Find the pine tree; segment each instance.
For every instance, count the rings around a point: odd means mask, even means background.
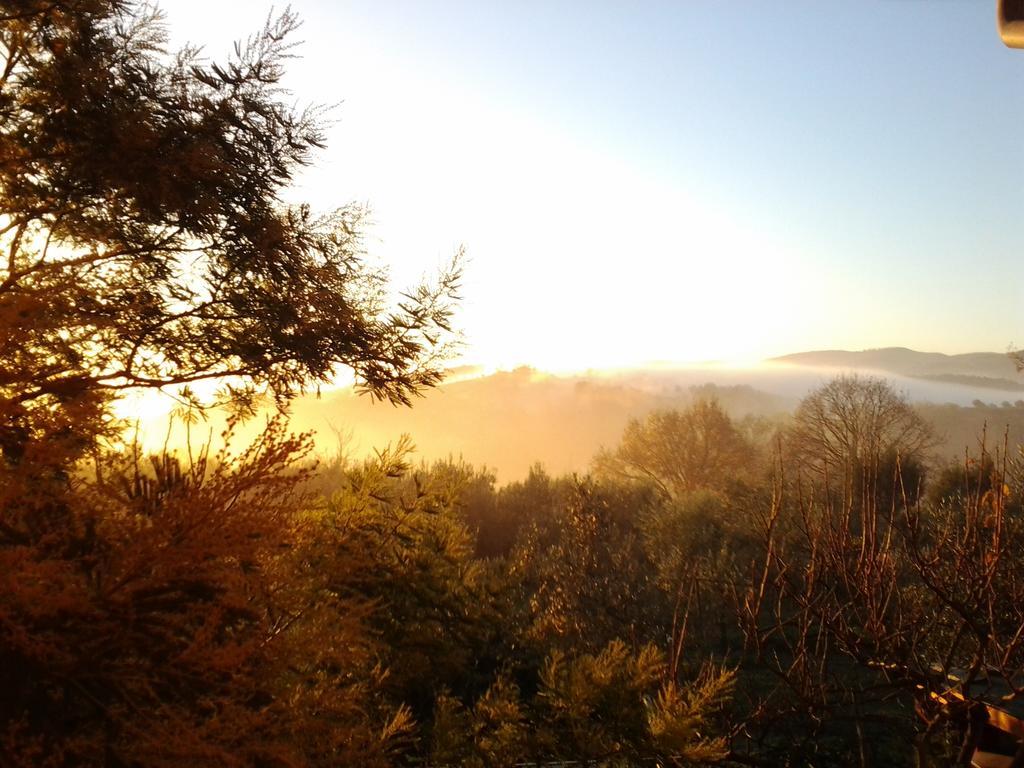
[[[17,765],[381,765],[412,724],[407,709],[383,700],[376,643],[366,628],[367,601],[335,592],[315,565],[320,553],[304,495],[308,439],[287,436],[283,422],[275,420],[247,451],[146,457],[124,442],[110,405],[126,389],[170,388],[191,407],[207,406],[187,386],[202,381],[220,381],[224,401],[249,411],[260,392],[284,402],[298,391],[328,381],[346,365],[370,394],[401,404],[438,381],[458,279],[457,267],[414,289],[390,311],[384,274],[365,266],[360,238],[362,211],[348,206],[319,215],[306,205],[285,205],[283,191],[322,144],[321,111],[293,109],[280,85],[297,20],[287,11],[239,46],[226,63],[208,63],[193,49],[169,53],[160,12],[130,0],[0,2],[0,671],[0,763]]]

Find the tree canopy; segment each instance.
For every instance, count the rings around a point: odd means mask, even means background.
[[[207,62],[194,47],[170,53],[160,13],[150,6],[124,0],[84,0],[73,2],[4,2],[0,8],[0,242],[0,425],[9,457],[41,421],[41,412],[93,393],[136,387],[160,387],[228,377],[236,397],[264,388],[282,399],[301,387],[329,381],[343,365],[354,370],[363,387],[376,396],[403,403],[421,388],[437,383],[459,277],[455,263],[434,284],[415,287],[391,311],[384,272],[367,267],[359,238],[364,215],[358,207],[343,207],[324,213],[284,202],[284,190],[323,144],[322,109],[293,109],[280,83],[298,20],[287,10],[242,44],[225,63]]]
[[[396,742],[412,726],[407,708],[382,701],[377,645],[364,623],[369,600],[332,589],[336,569],[316,568],[323,549],[305,485],[312,471],[308,436],[289,437],[283,418],[272,421],[249,449],[147,457],[123,440],[109,405],[122,389],[171,387],[190,404],[207,405],[186,388],[204,379],[224,383],[226,400],[245,407],[264,391],[284,402],[297,391],[329,381],[346,365],[370,394],[400,404],[440,380],[459,276],[457,261],[432,284],[411,289],[393,310],[384,272],[368,266],[360,242],[361,210],[347,206],[324,214],[285,202],[287,187],[323,142],[321,110],[291,108],[281,82],[297,19],[287,11],[241,45],[226,63],[208,63],[195,48],[169,53],[159,11],[128,0],[0,2],[0,762],[4,765],[387,765]],[[344,567],[367,566],[353,554]]]
[[[790,447],[807,468],[841,479],[865,471],[876,475],[880,461],[897,459],[903,462],[921,459],[934,442],[934,436],[930,427],[911,405],[884,380],[854,376],[837,377],[807,395],[798,406],[789,438]]]
[[[659,411],[650,414],[644,420],[632,419],[627,426],[619,446],[612,451],[602,452],[595,461],[598,472],[614,477],[653,484],[666,495],[674,498],[701,488],[721,490],[730,482],[750,471],[755,458],[754,446],[735,425],[715,399],[700,399],[687,409]]]

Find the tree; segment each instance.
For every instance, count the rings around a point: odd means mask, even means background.
[[[11,486],[0,484],[0,510],[29,507],[24,527],[6,529],[0,547],[0,754],[4,765],[186,765],[285,764],[290,765],[385,764],[395,738],[409,727],[407,710],[380,702],[374,675],[379,650],[365,624],[367,602],[331,591],[327,572],[315,566],[319,534],[306,514],[301,487],[310,470],[303,460],[311,447],[307,439],[287,436],[279,419],[242,453],[200,454],[186,464],[166,455],[146,460],[135,452],[107,455],[96,479],[76,478],[74,488],[57,499],[45,492],[27,500],[10,497]],[[350,557],[350,569],[366,562]]]
[[[727,755],[724,738],[707,738],[708,722],[730,695],[735,679],[731,671],[707,667],[696,680],[685,686],[665,677],[666,666],[663,654],[654,645],[646,645],[632,653],[622,641],[611,641],[597,653],[569,656],[556,650],[549,654],[541,670],[538,696],[538,744],[543,750],[563,759],[581,758],[585,761],[641,760],[646,757],[668,757],[679,763],[716,763]]]
[[[735,585],[757,553],[751,534],[751,507],[760,504],[759,494],[734,492],[727,497],[705,489],[659,505],[652,505],[640,514],[640,527],[645,551],[657,574],[657,584],[672,604],[671,621],[672,650],[670,662],[673,671],[684,659],[686,650],[692,656],[730,652],[730,631],[735,628],[735,613],[732,600]]]
[[[594,462],[598,473],[626,480],[652,483],[669,497],[677,498],[688,492],[699,489],[722,490],[739,476],[749,473],[755,460],[755,451],[752,445],[735,426],[716,400],[701,399],[685,410],[656,411],[642,421],[635,419],[628,424],[617,449],[600,453]]]
[[[458,765],[470,768],[510,768],[520,763],[527,747],[526,718],[517,686],[503,677],[499,677],[468,711],[459,700],[447,694],[439,695],[435,707],[431,751],[432,762],[438,765]]]
[[[800,467],[809,469],[815,475],[844,483],[846,488],[862,481],[874,486],[877,480],[892,483],[897,462],[907,467],[923,458],[935,441],[931,429],[904,397],[899,395],[882,379],[842,375],[806,396],[798,406],[788,440],[790,450]]]
[[[633,647],[662,639],[664,616],[668,613],[662,593],[657,589],[655,568],[646,556],[636,523],[649,501],[650,489],[597,483],[588,478],[574,481],[574,487],[549,520],[531,527],[520,539],[508,557],[509,584],[514,588],[516,607],[522,611],[519,646],[542,655],[551,648],[595,650],[615,639],[627,640]]]
[[[371,394],[405,404],[420,388],[436,384],[458,278],[457,266],[441,274],[436,285],[413,288],[394,311],[387,311],[384,274],[364,266],[360,241],[361,211],[353,206],[318,215],[305,205],[284,205],[281,193],[322,144],[321,109],[291,109],[279,84],[298,20],[287,11],[237,49],[225,64],[206,63],[194,47],[170,55],[159,11],[131,0],[60,1],[0,4],[0,247],[0,359],[0,444],[8,461],[16,461],[30,439],[47,434],[52,413],[89,401],[96,411],[105,394],[133,387],[160,387],[233,377],[231,394],[244,400],[258,387],[283,399],[304,386],[329,381],[340,365],[351,367]]]
[[[444,688],[457,690],[484,689],[489,681],[480,682],[481,668],[487,673],[491,647],[500,625],[482,562],[473,558],[472,535],[458,512],[459,495],[470,490],[474,473],[464,465],[443,462],[421,471],[413,471],[408,462],[411,446],[405,439],[391,449],[381,451],[374,459],[343,469],[344,486],[323,504],[320,538],[328,549],[318,567],[328,573],[341,572],[331,587],[337,592],[359,595],[383,606],[369,618],[369,625],[384,644],[379,656],[389,673],[383,688],[397,701],[410,706],[419,721],[429,715],[437,692]],[[353,572],[350,562],[368,562],[368,567]]]
[[[287,107],[280,82],[296,20],[288,11],[246,42],[226,64],[206,64],[194,48],[169,55],[159,12],[132,0],[0,1],[0,698],[0,763],[16,765],[382,765],[409,724],[408,709],[381,701],[379,650],[363,621],[370,607],[363,597],[334,590],[301,492],[309,441],[286,436],[283,421],[272,422],[248,452],[145,458],[123,441],[109,404],[123,389],[175,387],[189,405],[206,405],[186,387],[201,381],[222,381],[225,399],[245,409],[263,391],[282,401],[349,366],[369,393],[399,403],[438,381],[458,279],[457,264],[389,310],[384,275],[365,266],[360,241],[361,211],[347,207],[325,215],[282,203],[285,188],[322,142],[319,111]]]
[[[984,454],[974,466],[976,475],[962,492],[930,502],[909,500],[894,509],[875,504],[870,497],[859,503],[863,515],[855,526],[848,512],[853,503],[830,494],[804,494],[793,504],[779,495],[759,525],[765,556],[747,594],[745,609],[754,645],[789,688],[792,698],[817,711],[813,718],[820,723],[840,722],[839,712],[853,704],[862,755],[871,748],[860,731],[872,710],[896,727],[912,708],[891,706],[900,699],[911,704],[918,726],[914,739],[917,765],[969,765],[986,718],[984,701],[994,688],[1007,687],[999,696],[1004,705],[1024,698],[1024,558],[1021,520],[1008,513],[1008,464],[1004,455],[1000,467]],[[949,755],[949,736],[958,737]]]

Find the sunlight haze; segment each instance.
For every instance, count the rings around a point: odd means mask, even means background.
[[[1024,154],[1024,0],[295,0],[291,6],[202,0],[0,0],[0,766],[514,768],[1024,766]]]
[[[465,332],[464,361],[499,369],[524,364],[558,372],[631,365],[652,360],[753,360],[803,349],[902,346],[940,352],[999,351],[1020,340],[1022,284],[1014,278],[1020,239],[1020,197],[1024,167],[1018,148],[1024,101],[1020,62],[994,38],[992,10],[986,3],[642,3],[385,3],[300,1],[291,5],[304,21],[301,46],[287,81],[299,102],[336,103],[327,147],[295,193],[323,207],[359,200],[373,209],[369,253],[391,265],[397,284],[412,282],[465,245],[469,257],[458,324]],[[239,29],[259,29],[270,6],[173,0],[164,3],[174,42],[195,41],[214,59],[228,50]]]

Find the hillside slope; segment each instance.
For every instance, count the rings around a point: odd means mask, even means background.
[[[1012,391],[1024,391],[1024,381],[1017,371],[1012,361],[1006,354],[987,352],[951,355],[921,352],[901,347],[893,347],[860,351],[830,350],[804,352],[773,358],[772,362],[811,367],[826,367],[844,369],[881,371],[908,377]]]

